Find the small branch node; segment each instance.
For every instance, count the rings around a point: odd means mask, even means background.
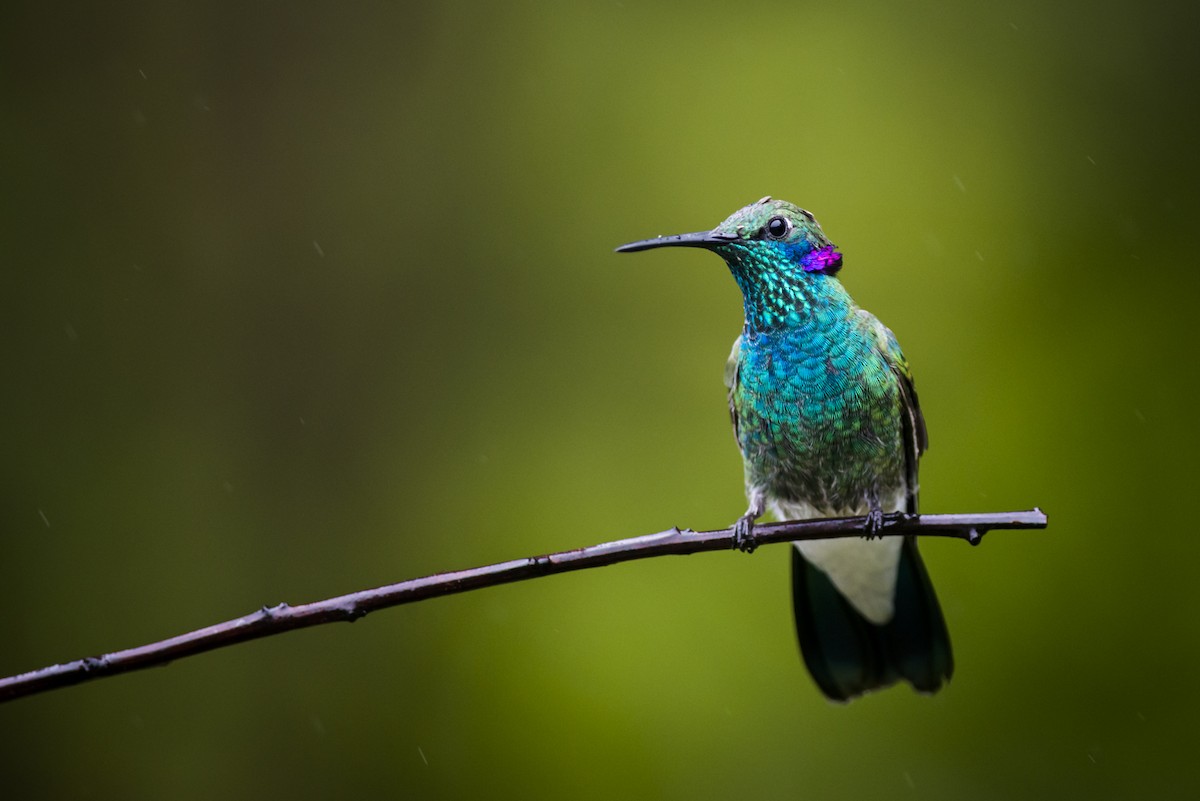
[[[263,605],[259,611],[262,620],[269,621],[274,619],[278,615],[286,612],[289,608],[286,603],[280,603],[274,606]]]
[[[341,610],[345,621],[352,623],[364,617],[368,614],[367,610],[363,609],[359,604],[352,602],[344,605]]]

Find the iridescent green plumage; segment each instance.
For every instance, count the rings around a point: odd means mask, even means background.
[[[872,315],[856,306],[836,276],[842,259],[811,214],[791,204],[766,198],[735,213],[711,232],[648,240],[621,247],[626,251],[669,245],[699,246],[723,256],[742,292],[746,321],[724,371],[734,431],[743,456],[749,508],[738,524],[739,539],[751,549],[753,521],[768,508],[782,519],[867,515],[875,527],[885,511],[917,511],[917,460],[926,447],[926,433],[908,365],[893,334]],[[842,701],[904,677],[921,691],[936,691],[953,671],[949,640],[937,601],[912,539],[888,538],[873,540],[827,540],[797,544],[793,575],[797,629],[806,663],[826,696]]]

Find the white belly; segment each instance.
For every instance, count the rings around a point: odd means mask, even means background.
[[[879,539],[843,538],[806,541],[793,543],[808,561],[828,575],[834,585],[867,620],[878,625],[886,624],[893,617],[895,592],[902,537],[890,536]],[[779,520],[866,514],[866,509],[840,512],[836,515],[816,510],[807,504],[788,504],[772,501],[769,506]],[[904,498],[888,499],[882,505],[885,511],[903,508]]]

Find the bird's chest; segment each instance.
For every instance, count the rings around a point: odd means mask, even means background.
[[[744,337],[731,402],[739,446],[746,462],[747,482],[765,487],[772,496],[803,499],[827,497],[834,491],[859,498],[882,474],[891,472],[900,449],[899,391],[896,380],[876,348],[865,337],[796,332]]]

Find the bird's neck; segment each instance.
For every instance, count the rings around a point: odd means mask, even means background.
[[[854,303],[838,279],[818,273],[802,274],[774,271],[732,271],[743,293],[746,332],[752,335],[762,333],[831,331],[848,321],[854,309]]]

